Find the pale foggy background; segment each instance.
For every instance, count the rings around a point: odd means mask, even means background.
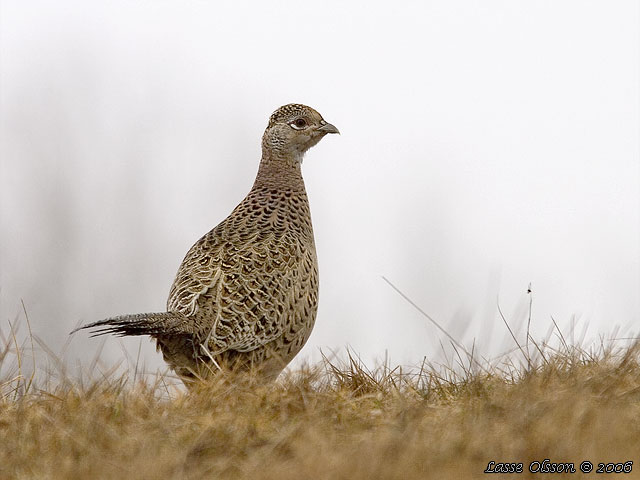
[[[59,354],[73,326],[117,314],[163,310],[175,272],[189,246],[227,215],[251,187],[260,156],[260,139],[270,113],[285,102],[311,104],[343,132],[327,138],[308,153],[303,168],[312,209],[321,273],[320,307],[314,333],[297,361],[318,358],[319,348],[340,350],[349,345],[367,361],[389,355],[394,363],[442,358],[440,343],[449,340],[381,279],[385,276],[460,341],[490,356],[514,346],[496,310],[497,299],[523,341],[530,282],[533,290],[532,336],[544,337],[553,316],[566,333],[575,325],[575,337],[637,336],[640,315],[639,6],[638,1],[488,1],[374,2],[30,1],[0,2],[1,228],[0,322],[6,334],[9,322],[24,322],[23,299],[35,334]],[[102,358],[108,364],[139,353],[149,370],[164,365],[150,341],[107,339]],[[65,354],[69,362],[89,363],[102,343],[82,332],[74,336]]]

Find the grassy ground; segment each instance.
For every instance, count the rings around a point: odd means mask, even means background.
[[[0,479],[216,478],[221,479],[436,479],[485,478],[489,461],[522,463],[523,473],[511,474],[508,478],[538,478],[528,470],[531,461],[572,462],[577,473],[569,475],[545,475],[545,478],[598,478],[598,463],[634,461],[630,473],[609,475],[640,479],[640,347],[636,346],[618,351],[602,348],[594,354],[565,344],[558,350],[535,346],[536,356],[515,365],[511,359],[492,365],[462,360],[455,368],[424,366],[408,373],[385,366],[369,371],[356,358],[339,365],[331,362],[293,372],[273,385],[259,386],[244,378],[221,380],[188,394],[178,387],[167,386],[167,377],[160,376],[134,380],[112,374],[90,382],[66,378],[56,382],[40,381],[40,386],[16,370],[0,379]],[[21,351],[9,335],[0,351],[0,366]],[[586,476],[579,471],[581,461],[591,460],[595,470]],[[513,356],[523,358],[524,348]]]

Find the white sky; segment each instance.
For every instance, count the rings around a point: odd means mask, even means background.
[[[440,343],[448,340],[382,280],[385,275],[460,341],[493,355],[513,346],[496,310],[496,299],[524,339],[528,283],[533,283],[533,336],[543,337],[554,317],[567,333],[575,315],[576,335],[587,327],[589,339],[622,327],[621,337],[638,333],[640,322],[640,8],[637,1],[584,1],[296,2],[72,1],[28,2],[0,1],[0,211],[1,217],[0,312],[3,331],[20,316],[23,298],[35,332],[55,351],[60,351],[72,326],[117,314],[162,310],[178,264],[193,242],[224,218],[249,190],[259,162],[261,135],[271,112],[284,103],[299,102],[313,106],[342,130],[309,152],[303,167],[312,208],[321,272],[320,310],[314,332],[301,357],[317,357],[318,348],[340,349],[349,344],[366,359],[382,358],[386,350],[396,362],[413,363],[440,355]],[[88,363],[101,341],[79,334],[71,343],[69,357]],[[143,341],[141,354],[149,366],[163,365],[150,343]],[[122,358],[119,340],[107,340],[105,360]],[[135,357],[140,342],[135,338],[123,343]]]

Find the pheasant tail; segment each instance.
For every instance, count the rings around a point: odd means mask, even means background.
[[[152,336],[160,334],[174,334],[187,333],[188,320],[186,316],[180,313],[174,312],[162,312],[158,313],[144,313],[123,315],[109,318],[82,326],[72,331],[71,333],[85,329],[93,329],[92,336],[98,336],[106,334],[114,334],[120,336],[129,336],[148,335]]]

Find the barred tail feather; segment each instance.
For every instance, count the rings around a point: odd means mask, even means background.
[[[147,313],[123,315],[102,320],[78,327],[71,332],[71,334],[84,329],[92,329],[92,337],[108,334],[114,334],[118,336],[128,336],[172,334],[188,333],[186,328],[189,324],[188,318],[183,314],[175,312],[162,312],[160,313]]]

